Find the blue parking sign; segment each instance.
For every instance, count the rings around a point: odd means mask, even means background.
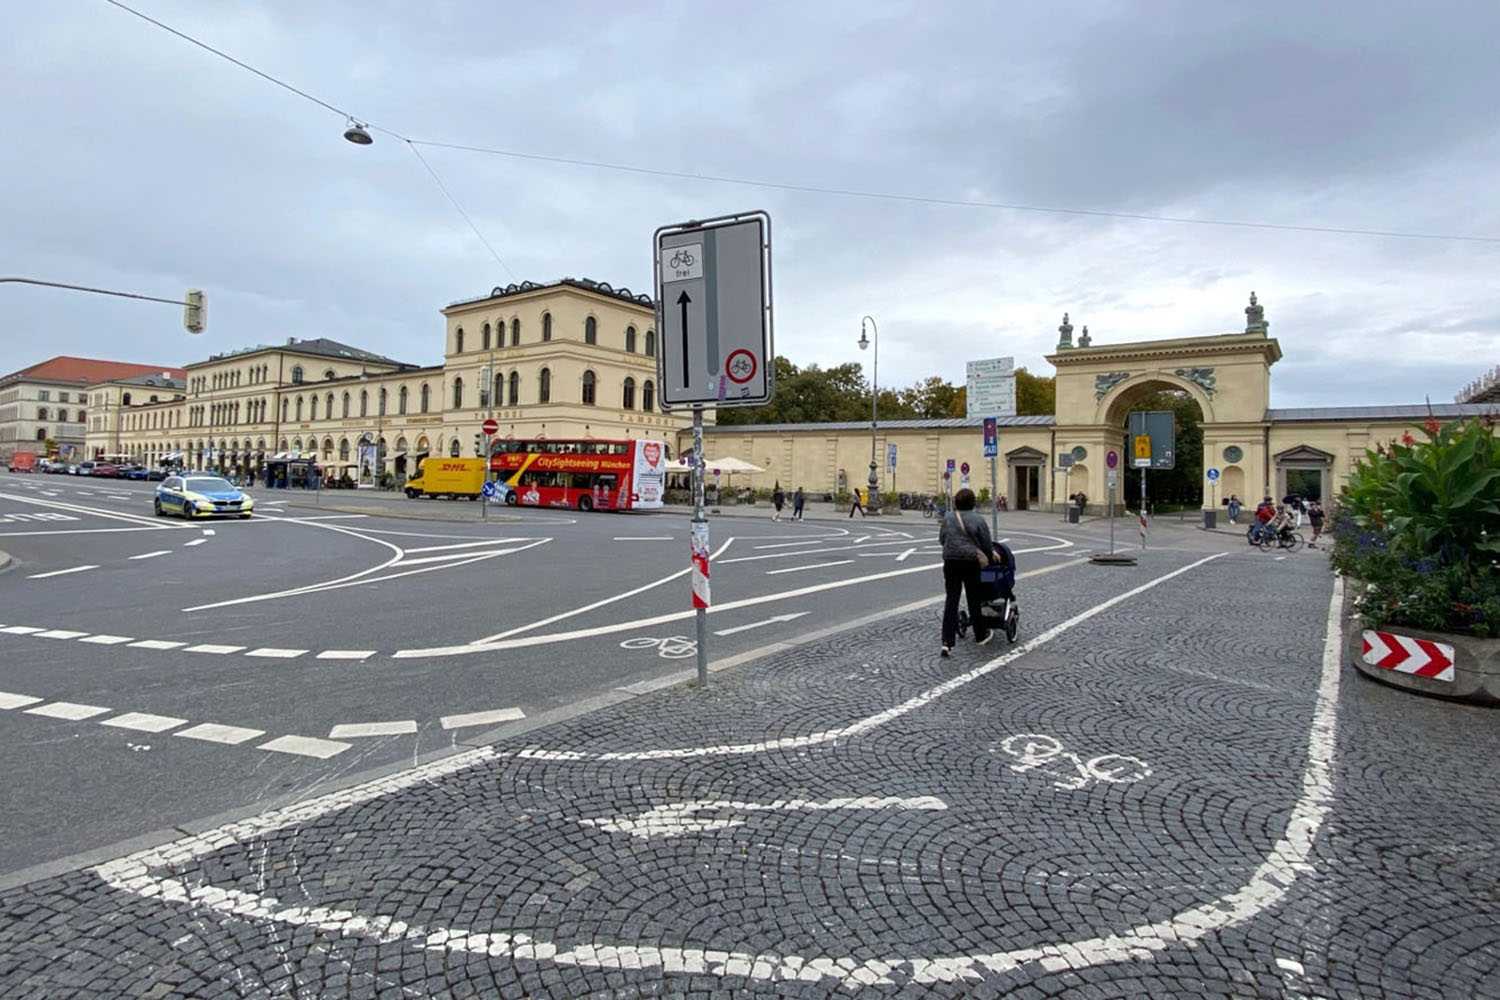
[[[997,429],[997,418],[990,417],[983,420],[984,458],[995,458],[998,454]]]

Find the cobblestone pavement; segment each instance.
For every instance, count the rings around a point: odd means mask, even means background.
[[[1015,647],[962,645],[940,660],[936,608],[910,613],[715,675],[709,691],[678,687],[204,834],[0,894],[0,996],[19,997],[383,997],[888,996],[981,997],[1500,997],[1499,715],[1388,690],[1357,675],[1327,628],[1339,596],[1323,558],[1147,551],[1136,569],[1076,565],[1022,582],[1022,639]]]

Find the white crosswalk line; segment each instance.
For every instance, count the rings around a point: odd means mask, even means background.
[[[128,557],[131,560],[142,560],[170,554],[170,550],[158,550]]]
[[[187,644],[179,641],[157,640],[141,640],[130,643],[131,647],[156,650],[165,650],[176,649]]]
[[[524,712],[517,708],[507,708],[497,710],[477,712],[445,716],[440,719],[442,728],[447,730],[521,719],[525,717]]]
[[[75,631],[56,629],[53,629],[35,633],[36,637],[41,637],[57,639],[73,639],[88,635],[86,632]]]
[[[352,745],[347,743],[308,737],[286,735],[258,745],[257,749],[326,759],[348,750]]]
[[[23,707],[40,702],[44,699],[25,695],[0,691],[0,709],[7,710]]]
[[[188,647],[183,651],[190,652],[197,652],[221,655],[238,652],[245,649],[247,647],[234,645],[201,644]]]
[[[205,543],[206,539],[202,538],[198,538],[184,543],[184,547],[190,547],[200,545]]]
[[[0,632],[18,635],[28,635],[44,631],[42,627],[21,626],[17,625],[0,628]]]
[[[162,732],[185,724],[188,720],[146,713],[131,712],[100,721],[101,725],[154,733]]]
[[[289,659],[302,656],[310,651],[303,649],[292,649],[268,647],[264,647],[249,651],[244,655],[253,657]]]
[[[26,713],[74,721],[79,721],[112,711],[106,707],[58,701],[46,704],[33,708],[25,709]]]
[[[79,640],[80,642],[87,643],[107,645],[113,645],[132,642],[136,640],[132,637],[104,634],[87,636]]]
[[[340,660],[364,660],[376,654],[376,650],[325,650],[317,654],[317,659]]]
[[[174,736],[229,745],[236,745],[264,735],[264,731],[255,729],[216,724],[199,724],[173,734]]]
[[[407,734],[415,734],[418,730],[418,724],[412,720],[400,721],[333,725],[329,735],[329,739],[342,739]]]
[[[29,575],[27,579],[44,579],[63,575],[67,575],[99,568],[99,565],[92,565],[79,566],[67,569]]]

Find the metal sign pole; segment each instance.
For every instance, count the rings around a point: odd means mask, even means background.
[[[992,529],[992,538],[998,538],[998,502],[996,458],[991,456],[990,463],[991,494],[990,498]]]
[[[694,406],[693,435],[694,459],[692,478],[692,487],[694,507],[691,534],[693,593],[693,602],[695,607],[697,674],[699,687],[706,687],[708,682],[707,669],[707,639],[706,614],[709,600],[708,559],[708,523],[705,508],[704,487],[703,406]]]
[[[1109,553],[1113,557],[1115,549],[1115,541],[1113,520],[1114,520],[1113,514],[1115,491],[1114,478],[1111,474],[1110,480],[1109,493],[1109,528],[1110,546]]]
[[[1141,544],[1142,551],[1146,548],[1146,533],[1147,529],[1146,508],[1146,483],[1147,469],[1143,467],[1139,470],[1141,474],[1141,488],[1139,516]]]
[[[489,483],[489,463],[491,451],[491,434],[485,433],[484,462],[484,471],[481,484],[481,493],[480,500],[482,521],[487,519],[487,510],[491,497],[485,494],[484,489]]]

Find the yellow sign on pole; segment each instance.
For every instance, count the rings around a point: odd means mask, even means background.
[[[1133,437],[1134,446],[1134,457],[1139,460],[1145,460],[1149,461],[1151,457],[1151,439],[1149,435],[1137,435]]]

